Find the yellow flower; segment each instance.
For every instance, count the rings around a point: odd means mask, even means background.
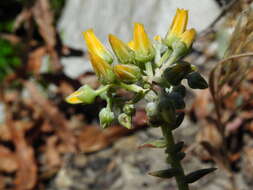
[[[131,42],[128,44],[135,52],[135,57],[137,61],[142,62],[146,62],[150,61],[154,58],[155,52],[154,48],[149,38],[148,37],[147,33],[146,33],[143,25],[138,23],[135,23],[134,28],[133,42]]]
[[[190,30],[186,30],[180,37],[181,38],[180,40],[186,44],[187,48],[189,48],[194,40],[196,36],[196,30],[194,29],[188,29]]]
[[[99,79],[102,83],[110,83],[114,81],[115,76],[112,70],[112,68],[110,64],[103,59],[97,55],[95,54],[89,53],[90,58],[93,68]]]
[[[109,63],[112,63],[113,59],[112,55],[110,53],[103,45],[95,35],[92,29],[88,29],[87,31],[83,32],[84,38],[86,42],[86,43],[89,53],[100,57],[100,58],[105,60]]]
[[[170,28],[170,30],[167,34],[165,40],[166,44],[171,47],[173,43],[179,39],[181,35],[182,34],[183,34],[186,29],[188,21],[188,11],[183,9],[177,9],[176,14],[174,17],[172,24]]]
[[[127,44],[126,44],[119,39],[115,36],[111,34],[109,36],[109,41],[111,45],[113,50],[119,61],[120,62],[124,64],[131,63],[135,62],[134,61],[134,54],[133,50],[128,47]]]
[[[131,64],[118,64],[114,66],[114,72],[119,80],[120,80],[127,83],[135,82],[140,79],[141,75],[141,73],[139,67],[136,66]]]
[[[90,104],[94,102],[96,97],[99,94],[89,86],[87,85],[85,85],[79,88],[79,89],[68,96],[65,100],[67,103],[73,104],[77,104],[82,103]]]

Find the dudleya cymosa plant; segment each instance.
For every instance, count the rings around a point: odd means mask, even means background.
[[[208,87],[207,83],[201,75],[197,71],[196,67],[187,62],[183,61],[182,58],[189,53],[196,34],[195,29],[187,29],[188,17],[188,11],[183,9],[178,9],[171,26],[165,38],[156,35],[153,40],[150,39],[142,24],[134,23],[134,29],[133,40],[128,43],[125,43],[112,34],[109,35],[109,41],[115,56],[100,42],[91,28],[84,32],[84,38],[86,42],[92,66],[102,86],[95,90],[87,85],[85,85],[67,97],[66,101],[71,104],[78,104],[82,103],[89,104],[93,103],[98,96],[107,102],[107,106],[100,111],[99,116],[101,126],[105,128],[111,125],[114,121],[118,121],[121,125],[127,128],[132,128],[132,118],[135,112],[135,105],[142,99],[146,99],[146,112],[148,119],[148,123],[150,127],[160,127],[164,138],[149,143],[153,147],[160,148],[164,148],[167,155],[166,162],[171,166],[165,169],[149,173],[150,175],[165,178],[175,177],[179,190],[189,190],[188,184],[196,181],[203,176],[215,170],[216,169],[212,168],[195,171],[187,175],[185,175],[181,162],[185,155],[182,151],[184,144],[183,142],[175,143],[173,136],[173,130],[179,127],[184,118],[184,113],[179,111],[185,108],[184,98],[186,94],[186,89],[181,80],[186,79],[190,88],[197,89],[204,89]],[[118,89],[123,89],[133,93],[133,98],[129,99],[121,97],[117,94]]]

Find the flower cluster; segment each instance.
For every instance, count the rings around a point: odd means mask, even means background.
[[[101,126],[106,127],[116,120],[125,127],[132,128],[132,117],[135,111],[135,104],[143,98],[148,102],[146,109],[149,120],[151,125],[158,126],[164,121],[173,125],[179,125],[182,115],[178,115],[175,110],[183,108],[184,104],[183,100],[185,92],[185,88],[181,84],[182,79],[187,79],[188,83],[191,88],[206,88],[207,84],[203,78],[196,72],[196,68],[190,64],[181,60],[190,50],[196,34],[195,29],[187,29],[188,15],[188,10],[178,9],[168,33],[164,38],[156,35],[152,41],[145,30],[143,25],[139,23],[134,24],[133,40],[127,44],[110,33],[109,40],[114,55],[101,43],[91,28],[83,33],[92,66],[102,86],[95,90],[87,85],[85,85],[66,98],[67,102],[73,104],[85,103],[88,104],[93,103],[96,97],[99,96],[107,101],[107,106],[101,110],[99,115]],[[128,100],[118,97],[117,92],[118,88],[133,92],[134,96],[132,99]],[[157,92],[152,89],[154,85],[160,86],[163,92]]]

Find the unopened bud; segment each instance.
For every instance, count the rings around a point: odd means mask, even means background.
[[[149,38],[148,37],[147,33],[146,33],[143,25],[138,23],[135,23],[134,30],[134,37],[133,42],[131,45],[133,48],[135,52],[135,59],[139,62],[146,62],[151,61],[154,59],[155,55],[155,50]]]
[[[111,125],[111,124],[114,120],[115,118],[114,114],[111,110],[107,108],[103,108],[100,112],[99,114],[100,126],[104,128],[105,128]]]
[[[141,72],[139,68],[139,67],[136,66],[131,64],[118,64],[114,66],[113,70],[119,80],[126,83],[131,83],[135,82],[139,80],[141,76]]]
[[[67,102],[71,104],[77,104],[81,103],[90,104],[94,102],[97,95],[97,92],[90,87],[91,86],[85,85],[81,87],[76,91],[71,94],[65,99],[66,101]]]
[[[112,55],[111,54],[104,46],[96,36],[93,31],[92,29],[88,29],[87,31],[83,32],[84,38],[85,39],[88,50],[89,53],[98,56],[102,59],[109,63],[112,63],[113,59]]]
[[[171,25],[170,29],[165,38],[165,42],[167,46],[172,47],[173,43],[179,40],[180,38],[180,34],[181,36],[186,29],[188,21],[188,11],[183,9],[177,9],[176,14],[174,17],[173,21]]]
[[[145,110],[148,117],[149,122],[152,127],[159,127],[163,122],[160,114],[158,108],[157,102],[150,102],[148,103],[147,104]]]
[[[123,112],[127,114],[128,115],[133,115],[135,111],[134,105],[132,104],[125,104],[123,108]]]
[[[132,127],[132,117],[129,115],[125,113],[121,113],[118,117],[118,120],[121,125],[129,129],[133,128]]]
[[[110,34],[109,37],[109,41],[114,52],[118,59],[120,63],[126,64],[130,64],[134,63],[134,51],[130,48],[123,42],[115,36]]]

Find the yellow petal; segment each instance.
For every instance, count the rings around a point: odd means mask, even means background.
[[[135,49],[137,50],[146,51],[150,48],[151,44],[151,43],[148,37],[147,33],[146,33],[143,25],[138,23],[135,23],[134,28],[134,39]]]
[[[133,40],[129,42],[128,42],[127,46],[128,44],[128,48],[129,47],[133,50],[135,50],[135,45]]]
[[[140,70],[137,66],[130,64],[118,64],[114,66],[114,71],[116,75],[118,78],[119,79],[125,82],[132,82],[136,81],[140,78],[140,74],[141,74]]]
[[[111,63],[113,59],[111,54],[110,53],[99,40],[95,35],[92,29],[88,29],[87,31],[83,32],[84,38],[86,42],[88,50],[91,53],[98,56],[103,59],[110,63]]]
[[[196,36],[196,30],[194,29],[189,29],[191,30],[186,30],[180,37],[182,42],[184,42],[188,48],[191,46]]]
[[[161,42],[162,39],[161,36],[157,35],[156,36],[155,35],[153,39],[159,42]]]
[[[138,23],[135,23],[134,28],[134,33],[133,38],[134,42],[135,58],[138,62],[146,62],[150,61],[154,58],[155,52],[152,44],[148,37],[147,33],[146,33],[143,25]]]
[[[94,70],[98,76],[98,77],[102,77],[106,75],[107,74],[107,70],[110,70],[111,68],[111,66],[103,59],[95,54],[89,53],[90,58],[91,62],[92,65]]]
[[[125,64],[129,63],[133,63],[134,61],[134,52],[122,41],[115,36],[111,34],[109,36],[109,41],[115,54],[120,62]]]
[[[177,11],[172,23],[171,28],[170,34],[177,36],[178,36],[183,33],[186,29],[188,21],[188,10],[181,9],[177,9]]]
[[[74,92],[67,97],[66,97],[65,101],[68,103],[73,104],[78,104],[83,102],[79,99],[78,98],[78,97],[81,93],[81,91],[76,91]]]

